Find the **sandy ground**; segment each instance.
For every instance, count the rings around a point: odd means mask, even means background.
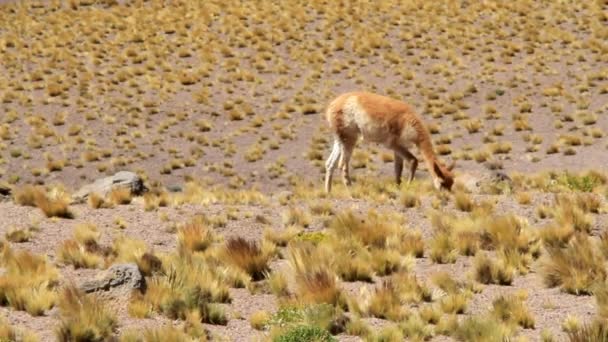
[[[174,69],[165,72],[156,68],[154,76],[164,77],[156,88],[146,76],[130,76],[127,82],[114,82],[118,61],[126,49],[141,46],[111,40],[115,33],[109,28],[107,51],[96,65],[91,56],[101,52],[83,47],[86,35],[74,35],[56,50],[73,52],[71,65],[62,58],[52,66],[48,58],[23,52],[35,47],[38,32],[54,26],[56,18],[62,18],[74,33],[96,23],[25,6],[25,11],[32,19],[19,19],[30,32],[10,23],[12,1],[0,0],[0,47],[6,63],[0,63],[0,97],[16,93],[24,99],[0,102],[0,124],[9,127],[10,134],[0,142],[0,181],[17,188],[26,184],[63,185],[71,192],[88,183],[122,169],[141,173],[149,184],[182,186],[189,177],[238,189],[255,188],[271,199],[268,205],[187,204],[145,212],[141,197],[131,204],[108,209],[92,209],[83,204],[72,206],[75,219],[47,219],[38,209],[20,206],[9,200],[0,202],[0,236],[10,229],[34,225],[40,228],[30,241],[12,246],[46,256],[55,263],[58,244],[71,237],[75,225],[92,221],[102,233],[101,243],[108,245],[120,234],[144,241],[153,251],[168,252],[175,250],[177,237],[168,228],[198,214],[213,216],[234,210],[238,218],[215,230],[224,237],[237,236],[260,240],[266,226],[254,220],[256,215],[264,215],[275,229],[283,229],[282,215],[288,208],[277,201],[278,194],[294,191],[289,179],[295,178],[318,190],[322,185],[324,161],[330,151],[331,141],[322,111],[335,94],[356,89],[372,90],[407,100],[429,125],[440,127],[433,140],[449,140],[451,154],[440,157],[447,161],[456,160],[456,175],[486,175],[496,165],[508,174],[546,171],[605,170],[607,141],[605,136],[592,137],[588,129],[608,130],[608,69],[606,58],[583,44],[566,44],[549,34],[553,31],[542,25],[555,25],[579,42],[591,41],[594,35],[579,24],[586,12],[570,9],[572,15],[559,24],[527,16],[548,38],[543,42],[528,42],[523,34],[466,35],[467,42],[477,48],[472,52],[451,43],[443,52],[440,44],[450,37],[440,24],[421,29],[423,36],[404,41],[398,37],[410,27],[405,22],[388,30],[386,40],[392,47],[363,58],[352,51],[350,38],[345,49],[324,54],[318,69],[289,54],[293,47],[315,52],[314,41],[325,42],[319,30],[329,23],[319,12],[303,28],[303,40],[289,40],[274,47],[270,68],[285,62],[290,67],[285,75],[272,70],[255,74],[259,82],[222,82],[222,77],[230,74],[221,54],[214,62],[207,62],[197,53],[183,59],[170,52],[163,61]],[[529,274],[517,277],[511,286],[487,286],[469,302],[466,315],[484,313],[498,295],[526,289],[529,295],[526,304],[537,321],[534,329],[521,330],[519,334],[535,342],[545,328],[561,339],[565,336],[560,324],[570,315],[586,323],[596,315],[596,303],[592,296],[573,296],[544,286],[536,266]],[[257,310],[277,311],[276,298],[233,288],[233,303],[227,306],[230,318],[226,326],[205,325],[216,337],[236,341],[250,341],[264,334],[251,328],[247,318]],[[395,199],[380,203],[365,199],[343,200],[329,197],[330,204],[338,211],[346,208],[392,210],[406,216],[409,229],[419,229],[428,241],[432,229],[424,211],[431,207],[427,198],[419,208],[405,210]],[[352,170],[355,182],[372,177],[392,182],[393,163],[380,161],[384,148],[367,144],[358,145],[362,167]],[[533,211],[538,205],[552,203],[551,195],[534,192],[531,206],[519,206],[513,197],[475,194],[474,200],[497,200],[496,212],[511,212],[526,218],[539,229],[550,220],[539,220]],[[52,341],[58,318],[57,308],[38,318],[3,306],[0,310],[10,322],[36,332],[43,341]],[[422,280],[439,271],[446,271],[456,277],[464,277],[474,259],[461,256],[455,264],[436,265],[426,257],[416,260],[414,271]],[[133,319],[126,313],[126,300],[114,300],[120,331],[177,323],[157,314],[152,319]],[[494,135],[495,141],[511,143],[510,153],[492,155],[487,162],[463,159],[463,155],[484,149],[491,129],[504,125],[503,135]],[[44,81],[29,81],[35,70],[49,69],[72,85],[63,98],[48,96]],[[459,101],[467,105],[457,108],[471,119],[480,118],[484,126],[471,134],[452,113],[439,117],[433,114]],[[204,65],[213,65],[207,76],[191,86],[172,81],[180,71]],[[231,120],[225,102],[241,97],[253,112],[242,120]],[[94,277],[97,272],[59,265],[63,281],[80,282]],[[564,135],[576,135],[584,141],[569,155],[562,153],[569,147],[562,143],[558,153],[546,154],[547,149]],[[244,70],[253,70],[255,51],[250,45],[233,49]],[[35,148],[31,138],[43,133],[28,120],[38,115],[47,122],[41,125],[52,132]],[[521,113],[522,102],[532,106],[523,113],[531,130],[516,131],[513,116]],[[501,55],[508,43],[534,48],[529,52],[519,51],[508,59]],[[170,50],[183,46],[177,33],[160,33]],[[92,73],[91,90],[85,97],[78,91],[83,73]],[[304,115],[293,99],[303,96],[318,109]],[[247,162],[245,155],[257,144],[265,149],[261,159]],[[334,62],[353,60],[355,65],[335,74],[329,71]],[[524,135],[533,134],[542,138],[537,151],[530,151]],[[208,28],[219,39],[230,39],[217,20]],[[202,51],[207,40],[202,34],[185,40]],[[605,214],[595,215],[594,236],[604,231]],[[543,89],[560,84],[563,90],[561,96],[543,96]],[[388,50],[403,58],[397,67],[381,56]],[[192,96],[203,88],[209,91],[209,102],[200,104]],[[492,11],[487,11],[469,26],[478,28],[491,19]],[[284,160],[284,173],[276,177],[267,167]],[[33,45],[15,49],[5,43],[17,34],[20,42]],[[308,158],[316,140],[322,138],[319,158]],[[587,125],[578,115],[584,112],[594,114],[596,121]],[[48,170],[48,160],[63,160],[61,170]],[[487,105],[502,115],[496,119],[486,119]],[[344,283],[349,292],[356,293],[363,283]],[[83,153],[92,151],[100,155],[98,160],[83,160]],[[307,230],[322,230],[322,222],[316,217]],[[454,101],[472,83],[478,90]],[[52,123],[58,113],[65,113],[65,123],[56,125]],[[429,181],[424,164],[415,178]],[[375,327],[383,326],[387,321],[366,318]],[[411,81],[401,75],[402,68],[416,75]],[[432,69],[443,62],[448,70],[436,73]],[[173,161],[177,166],[168,173],[161,170]],[[530,11],[543,14],[543,5],[537,4]],[[355,341],[359,338],[342,334],[341,341]],[[116,228],[117,217],[125,221],[125,229]],[[460,65],[451,64],[450,53],[455,55]],[[272,267],[284,266],[284,260],[275,260]],[[368,26],[379,25],[377,18],[369,19]],[[105,7],[100,5],[78,9],[82,11]],[[511,32],[522,28],[516,25],[504,29]],[[77,125],[80,129],[78,134],[69,133]],[[257,119],[264,120],[261,126],[252,124]],[[11,112],[17,113],[16,120],[9,120]],[[316,70],[322,75],[318,78],[311,76]],[[201,129],[202,120],[211,128]],[[307,209],[305,200],[296,203]],[[57,37],[63,37],[64,31],[58,29]],[[139,67],[126,61],[127,67]],[[252,24],[263,29],[266,24]],[[451,203],[444,210],[454,210]],[[442,335],[433,340],[447,340]],[[563,119],[570,114],[575,120]]]

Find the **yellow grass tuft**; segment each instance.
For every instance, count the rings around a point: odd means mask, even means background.
[[[58,283],[59,274],[56,268],[54,267],[43,257],[32,254],[27,251],[13,251],[9,246],[5,246],[2,255],[2,263],[6,271],[0,278],[0,302],[5,303],[17,310],[24,310],[31,314],[36,316],[41,315],[55,304],[56,296],[54,290]]]
[[[211,245],[215,239],[213,232],[206,224],[201,216],[197,216],[180,227],[177,234],[178,248],[179,250],[191,252],[198,252],[206,250]]]
[[[69,286],[63,290],[59,303],[61,324],[57,328],[56,335],[58,339],[62,341],[83,340],[102,340],[109,339],[114,332],[117,326],[117,321],[115,315],[108,309],[103,301],[94,295],[86,295],[73,286]]]
[[[234,238],[229,238],[226,243],[224,249],[223,254],[226,258],[227,262],[235,266],[250,275],[254,281],[262,279],[269,270],[269,264],[271,254],[259,247],[257,243],[252,241],[247,240],[241,237],[236,237]]]

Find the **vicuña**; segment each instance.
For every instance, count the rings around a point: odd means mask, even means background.
[[[412,145],[416,145],[422,156],[432,177],[435,188],[451,190],[454,181],[454,177],[451,171],[454,166],[446,167],[438,159],[434,151],[430,133],[419,115],[414,112],[408,104],[398,100],[377,94],[366,92],[348,92],[340,95],[329,103],[326,112],[326,117],[334,138],[333,150],[326,162],[325,191],[330,193],[333,173],[338,163],[342,172],[344,184],[350,187],[349,163],[353,150],[360,136],[367,141],[379,143],[394,151],[394,169],[397,184],[400,184],[404,160],[408,160],[410,164],[410,176],[407,183],[412,182],[419,161],[409,150]]]

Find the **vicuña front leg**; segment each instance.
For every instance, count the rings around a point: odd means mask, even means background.
[[[394,166],[395,178],[397,185],[401,185],[401,180],[404,160],[403,159],[397,152],[394,152]]]
[[[395,163],[397,163],[397,155],[401,160],[401,164],[399,172],[399,177],[398,184],[400,184],[400,180],[403,166],[402,165],[403,159],[407,159],[410,164],[410,175],[408,179],[408,184],[412,182],[414,178],[416,170],[417,170],[418,162],[417,158],[410,152],[406,148],[397,145],[393,147],[395,154]],[[397,174],[397,164],[395,164],[395,170]]]

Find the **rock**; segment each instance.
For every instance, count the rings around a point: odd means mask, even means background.
[[[177,184],[172,184],[174,185],[168,185],[166,188],[168,191],[174,193],[181,192],[183,191],[183,187],[182,186]]]
[[[72,196],[73,202],[84,202],[90,194],[95,193],[101,196],[105,196],[114,189],[122,187],[130,189],[132,195],[140,195],[148,190],[146,186],[143,184],[143,180],[135,173],[127,171],[121,171],[111,176],[96,180],[95,182],[84,186]]]
[[[140,290],[145,288],[145,280],[138,267],[135,263],[126,263],[124,264],[117,264],[113,265],[94,280],[83,283],[80,287],[83,291],[87,293],[99,291],[106,291],[116,287],[123,287],[131,290],[138,289]]]

